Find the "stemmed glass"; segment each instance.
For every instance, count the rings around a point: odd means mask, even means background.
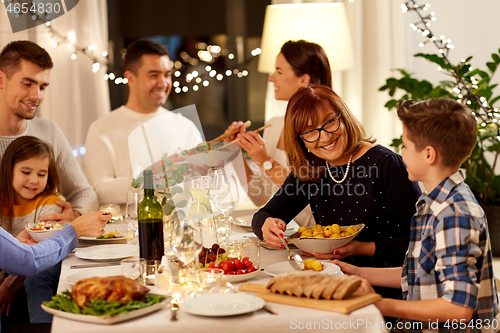
[[[228,173],[223,169],[217,169],[211,175],[211,180],[210,197],[217,208],[223,215],[223,219],[218,219],[217,224],[217,234],[218,238],[226,242],[231,232],[231,224],[229,215],[235,208],[238,203],[239,199],[238,185],[235,174]]]
[[[188,291],[196,290],[199,286],[198,271],[199,265],[198,258],[203,246],[203,241],[201,229],[199,223],[195,220],[189,219],[185,219],[180,221],[173,221],[171,240],[171,244],[175,255],[186,267],[186,275],[184,281],[179,281],[187,287]]]
[[[138,207],[139,203],[143,200],[144,196],[142,189],[136,189],[134,190],[129,190],[128,194],[126,206],[126,210],[125,219],[127,223],[128,228],[132,230],[135,233],[136,239],[138,235]]]

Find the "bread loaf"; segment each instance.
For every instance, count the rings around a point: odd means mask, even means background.
[[[285,294],[289,295],[319,299],[330,299],[341,300],[349,297],[357,290],[361,283],[361,279],[356,276],[340,276],[328,274],[320,274],[312,272],[305,272],[301,273],[293,273],[285,275],[279,275],[272,278],[267,285],[267,289],[275,293]]]

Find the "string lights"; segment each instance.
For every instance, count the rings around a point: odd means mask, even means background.
[[[443,36],[437,37],[430,29],[431,24],[436,20],[434,11],[429,13],[430,4],[421,5],[417,4],[415,0],[410,0],[401,5],[402,11],[405,12],[414,11],[419,17],[419,21],[414,23],[410,24],[410,28],[428,39],[418,45],[422,47],[430,42],[438,48],[438,57],[442,58],[442,64],[437,69],[440,71],[450,68],[457,68],[461,73],[469,75],[457,75],[454,71],[450,70],[447,72],[457,80],[452,87],[450,92],[455,96],[457,101],[470,106],[474,103],[478,106],[477,111],[474,112],[477,120],[483,128],[491,124],[496,126],[498,137],[500,140],[500,113],[498,108],[494,108],[490,106],[486,98],[475,94],[474,90],[478,89],[478,80],[473,73],[481,74],[477,69],[475,72],[468,62],[472,57],[466,59],[462,59],[458,66],[453,66],[448,58],[449,51],[454,48],[450,39],[447,39]],[[496,64],[492,63],[489,67],[496,69]]]

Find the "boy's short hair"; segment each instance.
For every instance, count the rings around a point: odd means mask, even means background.
[[[146,54],[149,54],[163,56],[169,56],[169,53],[166,47],[162,44],[152,40],[148,39],[142,39],[135,41],[128,46],[125,54],[124,63],[124,71],[130,71],[136,76],[141,63],[141,57]]]
[[[30,41],[22,40],[18,41],[15,41],[8,44],[4,47],[0,54],[0,71],[4,72],[9,79],[19,69],[22,59],[30,62],[45,70],[53,68],[53,63],[50,56],[45,49]]]
[[[453,100],[441,98],[439,99],[431,99],[419,102],[411,100],[399,102],[397,108],[397,114],[408,132],[408,138],[414,143],[417,150],[421,150],[428,146],[434,147],[442,157],[444,166],[458,168],[467,158],[471,153],[476,143],[477,131],[477,122],[474,114],[468,107]]]

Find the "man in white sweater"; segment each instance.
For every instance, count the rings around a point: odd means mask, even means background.
[[[128,191],[131,187],[133,172],[130,160],[128,142],[129,135],[134,129],[155,117],[164,124],[163,129],[164,133],[158,139],[164,141],[166,149],[165,153],[172,154],[180,148],[184,149],[191,148],[202,142],[202,136],[194,123],[182,115],[171,112],[161,106],[166,102],[172,86],[171,74],[172,70],[167,49],[162,44],[149,40],[138,40],[130,45],[127,49],[124,62],[125,76],[128,80],[129,96],[126,105],[122,106],[92,123],[87,134],[84,171],[90,183],[97,193],[101,204],[119,204],[123,207],[126,202]]]
[[[62,194],[68,202],[61,202],[57,203],[65,210],[60,214],[52,214],[41,218],[40,220],[58,220],[62,222],[70,222],[80,215],[97,210],[98,206],[97,196],[88,182],[73,155],[69,143],[60,128],[52,121],[35,117],[38,106],[44,101],[45,91],[49,84],[49,75],[53,64],[49,54],[42,48],[36,44],[28,41],[16,41],[6,45],[0,54],[0,159],[9,144],[18,137],[27,135],[34,136],[52,145],[55,155],[62,186]]]

